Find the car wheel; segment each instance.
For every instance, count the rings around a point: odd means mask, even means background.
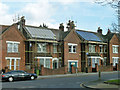
[[[33,80],[36,78],[33,76],[31,76],[30,79]]]
[[[13,77],[10,77],[8,78],[9,82],[13,82],[14,81]]]

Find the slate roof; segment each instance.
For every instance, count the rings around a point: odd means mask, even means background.
[[[99,38],[101,37],[96,34],[97,33],[85,31],[80,30],[76,30],[77,35],[78,34],[81,39],[89,41],[95,41],[102,42],[103,41],[102,38]]]
[[[47,28],[35,27],[29,26],[25,26],[25,27],[27,31],[30,35],[32,38],[42,39],[55,40],[56,40],[56,36],[51,30]]]

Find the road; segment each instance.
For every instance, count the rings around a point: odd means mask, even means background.
[[[82,83],[91,81],[98,80],[98,74],[93,75],[80,76],[72,77],[63,77],[55,78],[41,79],[31,80],[23,81],[7,82],[2,82],[2,88],[21,88],[19,89],[23,88],[21,89],[26,88],[83,88],[79,85]],[[102,80],[114,79],[118,78],[118,73],[113,73],[109,74],[105,73],[106,74],[102,74],[101,77]]]

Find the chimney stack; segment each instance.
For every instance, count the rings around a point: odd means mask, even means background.
[[[108,29],[107,35],[108,34],[112,33],[111,32],[109,28]]]
[[[62,22],[59,27],[59,30],[64,31],[64,26]]]
[[[102,34],[102,28],[101,30],[99,26],[97,32],[101,34]]]
[[[68,24],[67,25],[68,31],[74,29],[75,29],[76,25],[75,27],[74,21],[69,20]]]
[[[23,15],[21,18],[21,22],[22,26],[25,26],[25,17]]]

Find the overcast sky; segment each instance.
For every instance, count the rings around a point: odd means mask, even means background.
[[[96,32],[98,27],[100,26],[103,30],[104,35],[109,27],[110,29],[111,23],[116,22],[117,17],[114,9],[113,9],[109,6],[102,6],[95,3],[94,4],[94,0],[1,0],[0,3],[0,24],[9,25],[13,23],[13,19],[17,18],[19,16],[25,16],[27,26],[28,25],[39,26],[40,24],[45,23],[49,27],[58,29],[60,23],[64,23],[65,28],[67,23],[69,19],[75,21],[76,27],[78,29],[83,30],[87,30]]]

